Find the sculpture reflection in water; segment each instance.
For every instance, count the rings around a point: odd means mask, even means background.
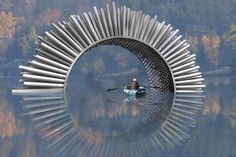
[[[23,96],[23,108],[25,113],[29,116],[32,121],[34,126],[41,136],[48,144],[48,153],[52,156],[85,156],[87,157],[96,155],[105,157],[116,156],[152,156],[158,153],[162,149],[169,149],[184,142],[189,136],[190,129],[195,126],[195,121],[197,113],[201,108],[203,96],[201,92],[197,93],[180,94],[176,93],[161,92],[155,89],[149,89],[146,96],[142,98],[136,98],[127,100],[127,96],[118,92],[106,94],[102,93],[90,96],[81,100],[77,97],[68,99],[65,93],[59,90],[35,90],[29,89],[27,90],[17,90],[14,94],[19,94]]]
[[[156,156],[161,148],[167,149],[183,142],[189,137],[188,132],[190,128],[195,126],[195,120],[197,112],[201,109],[203,88],[205,87],[201,73],[196,63],[196,54],[191,54],[188,50],[189,44],[178,34],[179,30],[174,30],[172,25],[157,21],[157,16],[151,17],[142,13],[141,11],[134,11],[125,6],[117,7],[113,2],[111,5],[107,4],[105,8],[97,9],[95,6],[93,12],[84,13],[81,15],[71,15],[67,22],[60,22],[53,24],[53,30],[48,32],[36,42],[37,52],[33,59],[24,66],[19,66],[22,75],[21,80],[23,87],[12,91],[15,94],[19,94],[23,95],[25,112],[30,116],[36,128],[42,133],[42,137],[49,143],[48,147],[52,154],[56,152],[55,156],[97,156],[107,157],[120,156]],[[106,93],[106,89],[85,87],[78,92],[74,90],[69,94],[67,90],[74,72],[76,63],[82,60],[85,55],[90,50],[102,45],[114,45],[127,49],[141,61],[147,75],[149,86],[159,88],[147,90],[147,95],[142,99],[127,99],[123,92],[111,93]],[[92,77],[86,77],[83,81],[75,80],[77,84],[85,85],[87,79]],[[78,72],[74,74],[81,77]]]

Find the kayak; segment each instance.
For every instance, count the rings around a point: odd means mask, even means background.
[[[134,96],[142,96],[146,94],[146,90],[145,87],[139,87],[139,89],[132,89],[124,88],[123,92],[124,90],[124,94],[125,92],[127,95]]]

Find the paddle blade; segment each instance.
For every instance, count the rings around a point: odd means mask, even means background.
[[[107,91],[111,91],[121,89],[119,88],[110,88],[112,89],[107,89]]]
[[[146,88],[159,88],[161,87],[155,86],[143,86]]]

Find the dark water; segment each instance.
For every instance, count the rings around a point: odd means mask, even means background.
[[[118,48],[111,53],[105,49],[94,52],[84,56],[77,62],[72,70],[64,95],[59,94],[53,95],[38,95],[18,96],[10,94],[12,89],[20,86],[18,73],[14,76],[1,76],[0,85],[0,157],[63,156],[76,156],[83,157],[96,156],[107,157],[116,156],[165,157],[174,157],[178,156],[185,157],[236,157],[236,152],[235,148],[236,144],[236,88],[235,77],[228,77],[206,78],[205,100],[202,107],[197,116],[191,116],[194,110],[187,110],[188,114],[184,114],[186,121],[178,119],[167,125],[163,126],[164,122],[170,117],[171,109],[176,95],[173,93],[165,93],[151,88],[147,88],[146,95],[141,97],[130,97],[124,94],[122,90],[124,86],[129,85],[131,79],[136,76],[140,84],[148,86],[148,80],[144,70],[140,62],[132,54]],[[108,92],[107,89],[119,87],[119,89]]]

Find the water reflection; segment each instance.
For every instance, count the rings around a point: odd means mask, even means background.
[[[146,155],[153,156],[162,149],[167,149],[183,142],[189,137],[188,132],[190,128],[195,126],[195,116],[201,108],[202,99],[202,95],[182,95],[170,93],[166,93],[153,89],[149,89],[146,96],[142,98],[132,98],[128,97],[121,92],[105,93],[106,91],[85,96],[81,99],[74,95],[73,98],[68,99],[67,94],[43,92],[34,94],[26,91],[23,95],[23,108],[25,113],[31,120],[34,126],[41,136],[47,142],[49,154],[55,156],[94,156],[94,153],[104,157],[109,156],[141,156]]]
[[[222,77],[213,79],[220,83],[217,86],[212,79],[206,79],[207,86],[206,91],[206,96],[204,106],[215,99],[219,101],[220,107],[220,111],[217,113],[210,112],[203,115],[203,111],[201,114],[196,120],[198,124],[192,123],[195,128],[188,131],[187,132],[190,137],[184,142],[180,146],[176,146],[173,150],[165,151],[161,150],[159,145],[153,145],[145,143],[145,138],[141,138],[144,143],[141,147],[146,149],[147,152],[139,153],[143,151],[139,146],[134,150],[141,149],[137,153],[132,152],[138,156],[147,156],[154,157],[158,156],[165,157],[174,157],[179,156],[183,157],[196,156],[202,156],[206,157],[219,156],[231,157],[236,155],[235,148],[235,121],[235,106],[236,102],[235,77],[227,78]],[[72,140],[68,139],[68,143],[61,138],[61,144],[55,147],[49,147],[46,152],[45,147],[51,144],[63,134],[66,136],[63,132],[54,138],[42,140],[43,135],[46,135],[48,125],[49,126],[50,119],[53,120],[53,116],[47,120],[45,115],[45,125],[42,125],[41,129],[34,130],[29,122],[30,118],[27,116],[22,117],[23,112],[25,115],[27,110],[22,108],[26,102],[16,96],[11,96],[11,90],[16,85],[4,83],[3,87],[0,83],[0,110],[1,119],[1,127],[6,129],[0,129],[0,156],[12,157],[19,156],[19,157],[34,156],[44,157],[49,156],[56,156],[54,150],[58,152],[58,149],[64,147],[71,141],[72,143],[68,151],[73,150],[75,151],[68,154],[76,157],[76,151],[74,147],[78,148]],[[33,102],[33,99],[38,99],[42,98],[45,99],[45,96],[34,95],[30,96],[24,96],[26,100],[28,100],[29,104]],[[62,94],[54,95],[45,95],[48,99],[58,98],[62,96]],[[96,152],[101,156],[106,151],[104,149],[98,150],[97,148]],[[224,83],[224,80],[231,80],[229,85]],[[61,118],[63,118],[63,108],[61,111]],[[60,118],[60,114],[58,111],[58,119]],[[40,100],[34,102],[44,102]],[[74,137],[75,133],[69,137]],[[16,77],[14,81],[19,80]],[[4,80],[2,79],[1,83],[3,84]],[[7,120],[6,117],[12,117]],[[122,153],[122,144],[120,147]],[[33,124],[37,124],[36,120]],[[150,149],[145,147],[150,146]],[[57,156],[63,156],[62,154]],[[5,136],[7,134],[10,136]],[[43,122],[42,118],[41,122]],[[8,115],[10,116],[3,116]]]
[[[145,69],[141,62],[131,53],[128,50],[117,47],[104,46],[93,49],[87,54],[81,57],[78,62],[74,65],[66,84],[66,88],[34,89],[21,88],[15,92],[23,98],[21,112],[26,118],[31,121],[37,133],[48,149],[44,152],[48,156],[84,156],[88,157],[99,156],[106,157],[125,156],[129,157],[146,156],[156,156],[162,151],[171,150],[182,144],[188,139],[191,128],[196,126],[196,116],[199,111],[203,102],[203,97],[201,91],[191,91],[176,93],[170,93],[174,90],[163,90],[167,84],[161,84],[167,80],[159,77],[164,80],[155,79],[157,82],[148,79]],[[126,95],[123,91],[124,85],[129,85],[130,81],[134,76],[138,78],[139,83],[143,86],[158,85],[164,88],[153,88],[147,87],[145,96],[139,97]],[[120,89],[108,92],[106,89],[117,87]]]

